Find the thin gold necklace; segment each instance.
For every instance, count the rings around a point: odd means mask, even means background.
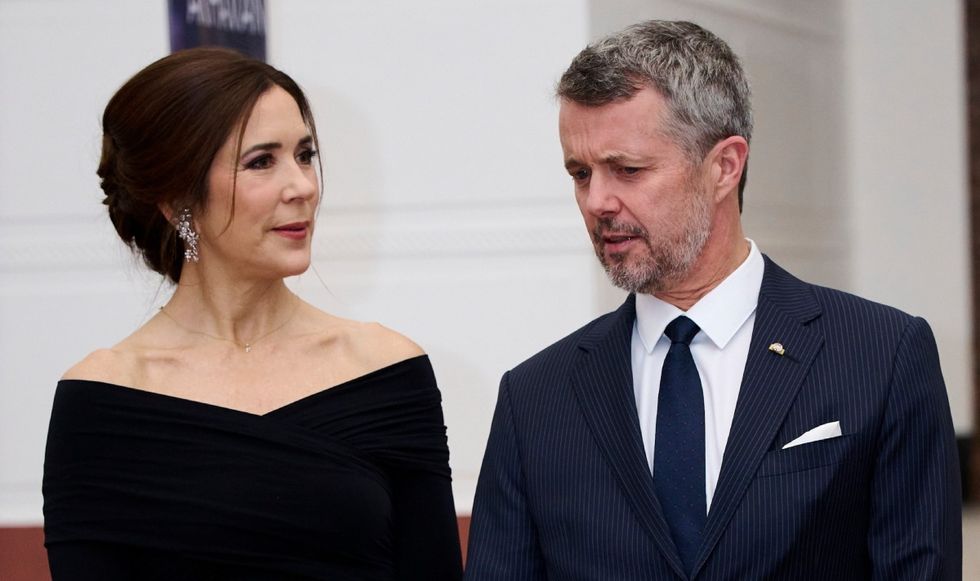
[[[205,336],[217,340],[229,342],[243,349],[245,353],[249,353],[254,345],[265,338],[280,330],[293,319],[299,308],[300,303],[297,298],[296,304],[291,313],[281,324],[260,336],[254,339],[244,343],[240,343],[232,339],[215,335],[202,331],[191,329],[182,324],[173,316],[165,310],[164,306],[159,307],[159,311],[186,332]]]

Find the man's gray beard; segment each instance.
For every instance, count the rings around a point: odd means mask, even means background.
[[[653,293],[665,291],[685,278],[701,254],[710,234],[711,218],[706,198],[702,193],[698,192],[690,208],[692,212],[688,221],[688,228],[684,231],[680,240],[673,240],[668,244],[660,244],[656,249],[652,246],[649,235],[645,235],[641,240],[648,248],[648,254],[645,260],[639,264],[616,261],[612,262],[606,260],[600,244],[594,246],[596,254],[613,284],[631,293]]]

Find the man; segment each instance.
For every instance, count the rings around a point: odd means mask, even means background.
[[[802,283],[768,259],[742,232],[740,216],[752,124],[748,86],[737,57],[722,40],[692,23],[651,21],[627,28],[581,51],[558,85],[560,138],[568,171],[598,258],[615,284],[633,293],[617,311],[600,317],[504,375],[474,505],[467,576],[472,581],[496,580],[807,579],[959,579],[961,574],[961,514],[958,469],[949,407],[932,332],[924,320],[841,292]]]

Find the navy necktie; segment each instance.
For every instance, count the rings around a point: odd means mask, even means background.
[[[679,316],[668,325],[665,332],[671,344],[663,366],[658,403],[653,472],[655,489],[676,546],[687,571],[691,572],[700,546],[706,517],[704,410],[702,388],[698,372],[688,344],[701,329],[686,316]]]

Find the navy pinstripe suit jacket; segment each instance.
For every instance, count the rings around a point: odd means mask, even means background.
[[[789,579],[793,580],[904,579],[959,579],[961,575],[961,497],[953,428],[933,334],[924,320],[841,292],[803,283],[767,259],[749,356],[716,491],[708,515],[703,542],[691,580]],[[686,579],[658,503],[644,453],[633,392],[630,347],[635,312],[632,295],[620,309],[597,319],[504,374],[474,504],[466,577],[469,581]],[[839,420],[843,436],[786,449],[782,446],[815,426]],[[785,345],[784,357],[768,350],[774,341]]]

